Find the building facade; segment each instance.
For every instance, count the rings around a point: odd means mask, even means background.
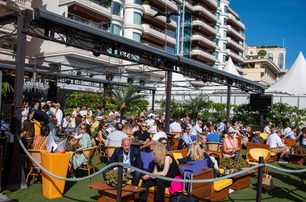
[[[9,2],[15,2],[18,9],[33,8],[42,8],[83,24],[121,36],[174,54],[178,53],[183,56],[209,65],[213,68],[223,69],[229,57],[231,57],[235,65],[241,65],[243,61],[245,41],[244,31],[245,26],[240,20],[239,16],[230,6],[230,0],[22,0],[8,1],[0,0],[5,7],[10,7]],[[107,75],[112,72],[114,81],[128,82],[128,78],[121,73],[135,77],[134,81],[141,83],[141,80],[149,81],[161,81],[165,76],[164,72],[158,72],[142,73],[140,78],[134,72],[142,68],[141,66],[125,67],[128,63],[119,59],[104,55],[96,56],[90,51],[83,50],[44,40],[30,37],[27,43],[26,55],[29,63],[52,67],[53,64],[61,64],[60,71],[66,74],[93,77],[99,79],[107,79]],[[67,84],[65,80],[59,80],[57,84],[59,88],[76,89],[75,84],[78,90],[103,90],[103,86],[85,81],[77,81]],[[158,12],[170,13],[174,11],[180,12],[180,16],[165,16],[161,15],[155,16]],[[12,42],[10,53],[14,53],[14,42]]]
[[[282,47],[274,46],[247,46],[246,49],[246,59],[252,59],[265,58],[273,62],[278,68],[282,69],[286,69],[286,49]]]

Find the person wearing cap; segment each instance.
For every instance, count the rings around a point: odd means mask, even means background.
[[[228,136],[224,138],[223,143],[223,156],[224,158],[228,157],[232,158],[236,156],[238,154],[239,150],[238,141],[236,137],[235,136],[238,131],[232,128],[229,128],[228,132]]]
[[[281,133],[282,132],[278,129],[274,129],[267,139],[266,144],[269,145],[270,149],[270,151],[278,154],[280,153],[279,163],[280,162],[287,162],[285,158],[285,156],[287,152],[288,148],[285,146],[281,138],[280,139]]]
[[[273,123],[269,122],[268,123],[265,127],[263,132],[269,134],[270,136],[271,132],[271,128],[272,124]]]

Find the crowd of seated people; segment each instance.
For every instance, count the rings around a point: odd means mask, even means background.
[[[21,132],[20,137],[24,138],[33,137],[33,143],[27,147],[44,150],[46,149],[45,142],[49,135],[56,139],[65,136],[69,142],[69,149],[73,151],[70,160],[70,167],[71,173],[87,160],[82,153],[83,149],[96,145],[100,147],[112,146],[117,147],[114,152],[109,158],[107,163],[117,162],[119,156],[123,156],[123,162],[141,169],[143,169],[144,164],[140,154],[144,152],[153,154],[154,169],[151,171],[155,174],[174,178],[182,174],[179,165],[194,161],[200,161],[207,160],[207,167],[214,169],[214,177],[218,176],[217,165],[220,161],[219,157],[212,157],[209,151],[207,151],[207,143],[217,143],[222,145],[221,158],[237,158],[241,155],[239,151],[241,147],[238,137],[242,139],[244,145],[247,141],[259,143],[269,144],[270,150],[280,155],[280,161],[287,161],[286,156],[288,149],[285,145],[282,138],[295,139],[300,146],[306,148],[306,128],[299,131],[293,128],[288,127],[283,130],[273,129],[271,123],[268,123],[264,130],[257,133],[251,133],[251,131],[243,127],[241,121],[236,123],[219,121],[215,123],[197,119],[192,125],[189,117],[178,119],[174,119],[170,126],[170,132],[180,134],[176,137],[178,142],[178,148],[171,148],[172,141],[164,130],[164,118],[151,113],[146,116],[137,117],[131,117],[127,118],[123,117],[113,108],[109,114],[106,114],[106,110],[100,108],[94,111],[85,107],[75,109],[72,113],[63,115],[59,104],[55,104],[48,102],[42,106],[42,104],[37,102],[31,110],[25,105],[23,114],[29,113],[27,116],[23,116],[23,128]],[[142,178],[142,186],[148,190],[140,195],[141,201],[146,201],[149,189],[152,186],[157,185],[156,192],[156,201],[162,201],[164,196],[164,190],[171,185],[168,181],[153,178],[131,170],[133,177],[132,184],[137,186]],[[175,150],[188,149],[188,154],[184,157],[176,160],[169,153],[169,149]],[[257,137],[262,132],[268,134],[268,138],[264,141],[258,141]],[[133,146],[134,141],[140,143]],[[39,124],[35,125],[36,120]]]

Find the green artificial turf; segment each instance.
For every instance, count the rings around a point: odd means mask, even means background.
[[[56,202],[83,201],[81,202],[97,201],[98,191],[87,188],[89,184],[99,181],[103,179],[101,175],[90,180],[92,181],[87,180],[75,183],[67,182],[66,184],[64,197],[56,199],[50,200],[46,199],[42,194],[42,186],[40,182],[32,183],[28,188],[19,190],[14,192],[4,191],[5,194],[9,199],[22,202],[28,202],[52,201]],[[306,201],[306,191],[305,187],[306,173],[301,173],[293,174],[285,173],[278,171],[270,169],[269,172],[273,177],[273,181],[275,188],[270,191],[263,191],[262,197],[262,201],[275,201],[279,202],[282,201],[294,201],[298,202]],[[256,187],[257,177],[255,173],[252,177],[252,184],[250,187],[231,193],[229,199],[224,201],[256,201]],[[303,166],[291,164],[281,164],[275,163],[273,164],[283,168],[294,169],[301,169],[306,168],[306,166]],[[96,166],[100,169],[105,165],[100,163]]]

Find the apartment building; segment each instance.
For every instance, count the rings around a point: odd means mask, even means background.
[[[286,59],[286,50],[284,47],[272,46],[247,46],[246,49],[246,59],[251,59],[264,58],[268,59],[278,66],[278,68],[283,69],[285,69]]]
[[[173,54],[176,54],[176,48],[179,44],[181,49],[180,53],[185,57],[202,62],[216,68],[222,69],[225,65],[228,58],[231,57],[235,65],[242,65],[245,40],[244,32],[245,26],[240,20],[238,15],[229,5],[229,0],[33,0],[29,1],[25,0],[15,0],[15,2],[20,2],[27,3],[27,8],[32,7],[39,7],[66,17],[97,29],[106,30],[114,34],[128,38],[138,42],[159,48]],[[51,63],[56,63],[67,64],[61,66],[61,70],[71,74],[76,74],[75,67],[100,67],[100,69],[111,67],[112,72],[121,71],[125,62],[118,59],[103,55],[96,57],[91,52],[35,38],[31,38],[28,44],[26,52],[27,56],[34,59],[37,64],[48,65]],[[164,73],[149,73],[141,77],[148,80],[160,80],[164,77]],[[181,11],[181,17],[175,16],[170,16],[170,20],[165,16],[158,16],[154,17],[157,12],[170,12],[172,11]],[[115,76],[115,80],[125,81],[127,78]],[[179,29],[182,34],[178,37],[176,32]],[[96,77],[106,78],[106,75],[101,74]],[[81,74],[89,75],[88,71]],[[178,26],[182,24],[185,26]]]
[[[243,75],[244,78],[261,83],[265,85],[270,86],[277,82],[286,71],[285,67],[286,55],[286,49],[281,47],[273,46],[246,46],[246,59],[242,65]]]

